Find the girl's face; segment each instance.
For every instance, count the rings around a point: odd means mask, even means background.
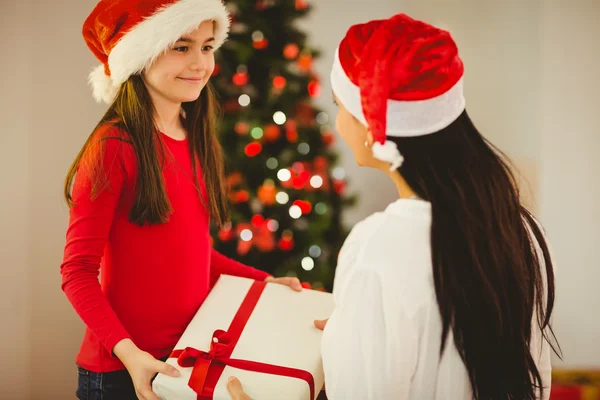
[[[176,103],[195,101],[198,97],[214,71],[215,63],[213,47],[214,41],[214,23],[210,21],[203,21],[197,29],[181,38],[169,49],[158,57],[154,63],[144,72],[143,76],[147,87],[153,99],[159,98]]]
[[[340,135],[348,145],[353,152],[355,160],[359,166],[363,166],[380,169],[385,169],[385,163],[374,158],[371,148],[373,143],[373,139],[370,131],[347,110],[338,98],[334,94],[334,101],[338,107],[338,111],[336,119],[336,129]]]

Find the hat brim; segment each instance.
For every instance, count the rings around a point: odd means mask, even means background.
[[[456,84],[443,94],[426,100],[410,101],[404,101],[388,99],[386,117],[386,135],[394,137],[404,137],[421,136],[433,133],[445,128],[458,118],[465,108],[465,100],[463,92],[463,77],[461,77]],[[362,107],[360,89],[348,76],[341,65],[338,48],[335,53],[330,79],[333,92],[348,111],[364,125],[368,126]]]

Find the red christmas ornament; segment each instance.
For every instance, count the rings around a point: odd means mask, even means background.
[[[307,214],[311,212],[312,208],[312,206],[310,202],[302,200],[297,200],[292,204],[297,206],[301,209],[302,213],[303,214]]]
[[[310,180],[311,176],[310,172],[306,171],[303,171],[300,173],[292,179],[292,185],[294,189],[300,190],[305,188]]]
[[[296,127],[296,122],[293,120],[289,120],[285,123],[286,131],[286,137],[289,143],[296,143],[298,139],[298,135]]]
[[[238,203],[244,203],[248,201],[249,199],[249,194],[246,190],[242,190],[235,193],[235,202]]]
[[[213,71],[212,76],[218,76],[220,73],[221,69],[219,64],[215,64],[214,70]]]
[[[315,111],[312,105],[305,103],[298,103],[296,106],[296,119],[304,125],[311,125],[315,123]]]
[[[265,223],[265,219],[262,215],[258,214],[256,214],[251,218],[251,222],[252,224],[255,228],[259,228],[262,227]]]
[[[300,51],[299,46],[293,43],[290,43],[285,46],[283,50],[283,54],[286,59],[291,60],[295,59],[298,55]]]
[[[311,290],[312,288],[311,284],[307,282],[302,282],[301,284],[302,288],[306,289]]]
[[[294,189],[300,190],[304,188],[305,184],[303,180],[298,176],[297,176],[293,178],[292,178],[291,182]]]
[[[296,0],[295,3],[295,8],[298,10],[304,10],[308,8],[308,4],[306,0]]]
[[[220,229],[217,235],[219,239],[219,240],[223,241],[223,242],[232,240],[234,237],[234,233],[232,229],[231,228],[225,229],[227,228]]]
[[[311,54],[307,52],[308,53],[305,53],[301,54],[297,61],[298,66],[301,70],[306,71],[310,70],[312,63],[313,59]]]
[[[241,108],[237,98],[225,102],[224,107],[224,111],[234,113],[238,112]]]
[[[315,169],[320,170],[326,169],[328,165],[328,161],[326,157],[322,156],[318,156],[314,158],[313,163]]]
[[[304,184],[305,185],[309,182],[312,175],[311,175],[310,171],[306,170],[302,170],[299,174],[298,176],[302,181]]]
[[[295,178],[296,178],[296,174],[295,171],[291,170],[290,169],[291,174],[291,178],[286,181],[281,181],[280,184],[283,188],[288,189],[293,187],[293,183]]]
[[[330,146],[334,141],[334,135],[330,132],[326,132],[322,134],[322,138],[323,142],[326,146]]]
[[[288,238],[282,237],[279,241],[278,245],[281,250],[284,251],[291,251],[294,247],[295,243],[293,238]]]
[[[266,49],[264,48],[268,47],[268,40],[265,38],[261,39],[263,40],[259,40],[253,41],[253,47],[257,49]]]
[[[260,186],[257,192],[257,196],[260,201],[265,205],[269,206],[275,204],[276,198],[276,187],[272,184],[265,184]]]
[[[235,132],[239,135],[244,135],[248,134],[250,128],[248,123],[243,122],[237,122],[234,128]]]
[[[249,77],[247,73],[235,73],[233,76],[232,80],[235,85],[239,86],[243,86],[247,84],[249,79]]]
[[[335,189],[336,193],[341,194],[345,191],[346,184],[345,181],[341,180],[335,180],[333,183],[334,191]]]
[[[273,250],[276,244],[274,236],[272,232],[268,230],[267,226],[263,218],[262,224],[259,225],[251,224],[244,222],[237,225],[236,230],[238,237],[245,230],[249,230],[252,234],[251,240],[244,240],[240,237],[237,248],[238,254],[243,255],[247,254],[251,250],[253,246],[262,252],[269,252]],[[258,215],[253,216],[257,217]]]
[[[298,139],[298,133],[295,131],[287,131],[286,133],[286,137],[289,142],[292,143],[296,143]]]
[[[258,10],[263,10],[269,7],[269,5],[266,1],[262,0],[258,0],[255,5],[255,8]]]
[[[259,154],[262,150],[262,145],[258,142],[252,142],[245,146],[244,153],[249,157],[253,157]]]
[[[308,92],[310,96],[315,98],[320,96],[320,84],[318,81],[314,80],[308,84]]]
[[[279,139],[281,135],[281,130],[279,126],[275,124],[272,123],[265,126],[263,133],[265,135],[263,136],[265,140],[269,142],[273,142]]]
[[[292,166],[292,169],[298,173],[305,170],[305,166],[304,163],[300,162],[294,162]]]
[[[238,185],[242,182],[242,175],[238,172],[234,172],[232,173],[226,177],[226,183],[228,188],[231,189]]]
[[[278,89],[282,89],[285,87],[286,83],[286,79],[282,76],[275,76],[273,80],[273,86]]]

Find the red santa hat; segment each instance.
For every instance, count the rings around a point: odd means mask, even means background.
[[[464,111],[463,78],[464,68],[454,41],[448,32],[411,18],[404,14],[398,14],[386,20],[376,20],[351,27],[337,49],[331,75],[331,81],[333,92],[348,111],[362,123],[370,128],[374,139],[373,152],[375,157],[391,163],[394,171],[404,162],[395,144],[386,137],[410,137],[431,134],[448,126]]]
[[[86,44],[102,64],[90,73],[89,79],[96,101],[109,103],[113,101],[120,87],[131,75],[142,71],[182,36],[196,29],[203,21],[210,20],[215,22],[214,36],[215,40],[214,49],[220,47],[226,39],[230,24],[229,15],[221,0],[101,0],[83,24],[83,34]]]

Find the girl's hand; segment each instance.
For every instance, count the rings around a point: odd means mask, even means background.
[[[252,400],[243,390],[241,383],[238,379],[232,376],[233,377],[229,377],[227,385],[227,389],[230,395],[232,400]]]
[[[287,277],[275,278],[271,276],[265,279],[265,282],[269,282],[283,285],[291,287],[294,291],[301,292],[302,290],[302,286],[299,279],[297,278],[291,277]]]
[[[137,397],[141,400],[160,400],[153,392],[150,383],[153,377],[160,372],[172,377],[176,377],[180,376],[180,372],[174,367],[164,362],[158,360],[148,353],[139,349],[130,339],[125,339],[117,343],[114,349],[114,353],[121,361],[124,364],[132,379]]]

